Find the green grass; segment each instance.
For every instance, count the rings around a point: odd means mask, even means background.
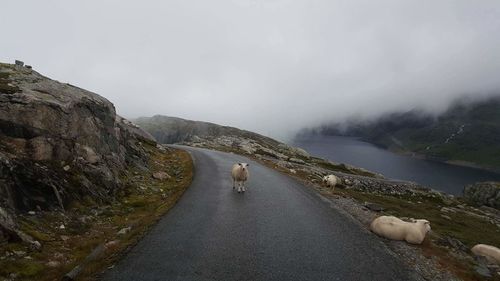
[[[463,212],[449,213],[441,212],[440,209],[447,205],[441,199],[437,198],[419,196],[417,197],[401,196],[377,195],[351,190],[342,190],[341,193],[346,194],[356,199],[362,203],[366,201],[376,203],[382,205],[385,209],[384,213],[401,217],[424,218],[431,221],[431,226],[434,232],[440,235],[453,237],[461,241],[470,248],[476,244],[481,243],[493,245],[500,245],[500,228],[488,221],[467,214]],[[450,216],[451,220],[444,218],[442,215]],[[456,206],[459,202],[458,201],[451,204]]]
[[[35,224],[26,221],[22,221],[21,224],[21,230],[35,239],[41,242],[44,242],[53,240],[53,238],[48,234],[41,231],[35,227]]]
[[[479,243],[494,245],[500,245],[500,231],[498,227],[483,219],[478,218],[459,211],[455,213],[448,212],[446,213],[439,211],[444,206],[448,207],[453,206],[463,202],[458,201],[446,202],[439,198],[423,196],[409,197],[411,196],[403,196],[381,195],[366,193],[354,190],[343,190],[337,189],[335,193],[354,198],[356,200],[361,203],[368,202],[377,203],[386,209],[379,215],[393,215],[399,217],[405,217],[418,219],[422,218],[430,221],[432,230],[428,237],[420,247],[425,257],[435,259],[442,268],[449,270],[464,280],[500,280],[498,276],[492,279],[486,279],[475,273],[473,259],[468,259],[464,260],[450,254],[450,249],[439,245],[437,241],[442,237],[448,236],[459,240],[469,248]],[[444,218],[442,215],[449,216],[451,219]]]
[[[35,261],[24,259],[15,263],[1,263],[0,270],[0,275],[8,276],[9,273],[15,272],[19,277],[24,278],[28,278],[36,276],[40,274],[45,270],[45,266]]]

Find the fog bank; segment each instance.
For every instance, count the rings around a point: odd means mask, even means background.
[[[482,98],[500,93],[500,2],[495,0],[417,1],[334,1],[324,0],[290,1],[190,1],[183,0],[165,1],[33,1],[8,1],[2,4],[3,43],[0,49],[0,60],[10,62],[20,58],[43,74],[99,93],[113,102],[120,114],[130,118],[160,114],[207,121],[239,127],[283,139],[300,129],[330,121],[341,121],[353,115],[368,118],[390,111],[403,111],[418,107],[433,113],[441,112],[457,97]]]

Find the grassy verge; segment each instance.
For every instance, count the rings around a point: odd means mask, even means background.
[[[121,255],[141,238],[153,224],[172,207],[190,184],[193,176],[193,166],[191,158],[188,153],[180,150],[175,150],[164,152],[157,149],[153,146],[147,144],[146,148],[150,156],[150,170],[145,171],[137,170],[129,170],[124,172],[123,181],[127,184],[123,194],[113,203],[106,205],[97,205],[90,199],[72,204],[65,213],[55,212],[41,212],[34,215],[22,216],[20,225],[23,231],[40,241],[43,246],[41,251],[30,251],[24,245],[12,243],[0,246],[1,253],[5,253],[0,260],[0,277],[9,278],[16,280],[58,280],[87,257],[96,246],[104,244],[104,253],[98,258],[87,265],[77,280],[94,280],[98,274],[118,260]],[[162,180],[152,178],[152,173],[158,171],[166,172],[172,177]],[[123,234],[117,234],[122,230]]]
[[[420,247],[424,255],[429,258],[433,257],[437,258],[439,265],[450,271],[463,280],[500,280],[500,275],[492,279],[486,279],[475,273],[473,259],[464,258],[453,254],[453,249],[439,244],[439,240],[444,237],[450,237],[459,240],[469,249],[476,244],[481,243],[493,245],[500,245],[500,228],[486,219],[482,219],[470,214],[468,210],[444,213],[441,210],[442,207],[453,208],[459,206],[464,206],[463,202],[457,201],[446,203],[436,198],[421,196],[412,197],[383,195],[366,193],[354,190],[337,189],[331,196],[339,195],[353,198],[361,204],[365,202],[377,203],[385,208],[381,215],[392,215],[400,217],[423,218],[431,220],[432,232],[423,244],[415,247]]]

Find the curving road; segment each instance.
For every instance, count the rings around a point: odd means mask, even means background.
[[[195,175],[193,183],[175,207],[112,269],[103,275],[102,280],[116,281],[183,280],[266,280],[409,280],[418,279],[415,274],[385,250],[383,242],[332,208],[311,190],[290,178],[241,156],[208,150],[182,147],[191,152],[195,162]],[[237,162],[249,162],[251,174],[246,193],[240,194],[232,190],[230,175],[231,165]]]

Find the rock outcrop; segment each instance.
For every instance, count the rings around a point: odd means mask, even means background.
[[[141,142],[155,142],[153,137],[117,114],[112,103],[101,96],[74,86],[49,79],[30,69],[22,68],[7,64],[0,64],[0,206],[10,213],[39,209],[65,208],[68,203],[74,200],[89,200],[95,202],[102,202],[112,200],[114,195],[121,190],[120,172],[131,165],[138,168],[145,167],[148,159]]]
[[[487,206],[495,208],[500,210],[500,183],[496,182],[483,182],[474,184],[465,187],[463,192],[464,198],[469,204],[477,206]]]

